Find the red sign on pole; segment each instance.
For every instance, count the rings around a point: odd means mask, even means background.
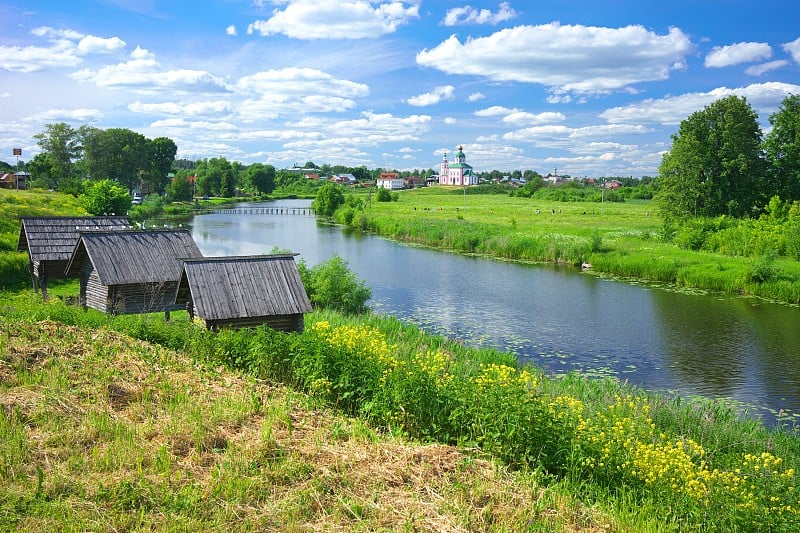
[[[20,148],[13,148],[13,155],[16,156],[21,156],[22,154],[22,149]]]

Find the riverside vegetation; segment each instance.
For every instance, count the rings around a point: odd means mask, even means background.
[[[182,312],[166,323],[161,315],[112,317],[67,305],[58,297],[44,303],[22,284],[7,283],[0,308],[0,528],[29,530],[194,529],[374,530],[683,531],[793,531],[800,527],[800,499],[796,490],[800,440],[790,428],[766,429],[759,422],[739,419],[724,405],[652,395],[609,379],[588,379],[576,374],[554,379],[529,366],[520,366],[511,354],[472,348],[422,332],[389,317],[344,314],[319,309],[307,316],[304,334],[279,333],[264,327],[214,333],[190,323]],[[33,193],[0,193],[0,220],[17,218],[40,201]],[[3,261],[2,279],[24,279],[25,261]],[[53,295],[73,295],[77,285],[72,280],[52,288]],[[3,225],[3,255],[18,256],[7,245],[16,239]],[[74,210],[54,204],[45,209],[66,215]]]
[[[381,202],[362,194],[344,196],[333,216],[336,221],[359,231],[368,231],[396,240],[456,252],[524,262],[549,262],[578,266],[587,262],[596,273],[706,290],[755,296],[792,304],[800,304],[800,202],[788,203],[774,197],[758,219],[736,219],[731,217],[699,218],[679,223],[662,220],[653,202],[641,200],[621,201],[580,201],[585,194],[563,194],[555,201],[552,189],[542,189],[529,198],[509,195],[508,190],[500,189],[501,194],[480,194],[480,186],[465,191],[461,188],[433,187],[394,193],[393,201]],[[621,199],[620,193],[611,198]],[[482,189],[497,192],[495,188]]]

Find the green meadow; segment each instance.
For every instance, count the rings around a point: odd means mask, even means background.
[[[456,188],[433,187],[396,193],[397,201],[381,202],[359,195],[364,207],[362,212],[346,205],[337,212],[337,221],[396,240],[458,253],[473,254],[505,260],[559,263],[579,267],[585,263],[591,264],[591,271],[599,274],[675,285],[681,287],[755,296],[787,303],[800,303],[800,261],[770,253],[781,245],[768,243],[750,253],[726,254],[691,245],[691,239],[698,230],[688,223],[685,228],[664,225],[653,202],[645,200],[632,200],[624,202],[562,202],[509,196],[505,194],[476,194]],[[749,229],[744,221],[740,226],[717,234],[730,239],[740,238]],[[761,234],[751,229],[751,241]]]
[[[42,302],[25,281],[10,283],[0,294],[0,530],[31,531],[141,530],[346,531],[796,531],[800,525],[800,496],[797,490],[800,440],[794,428],[767,429],[757,421],[741,419],[724,404],[648,394],[612,379],[593,379],[577,374],[553,379],[532,366],[520,366],[512,354],[468,347],[446,338],[429,335],[390,317],[340,314],[319,308],[307,316],[304,333],[283,333],[264,328],[210,332],[189,321],[186,314],[110,316],[64,303],[78,288],[73,280],[52,284],[50,301]],[[9,202],[7,193],[0,193],[0,215],[21,216],[20,205],[38,206],[37,195],[28,192]],[[1,277],[23,278],[17,259],[2,263]],[[15,242],[19,220],[3,225],[2,243]],[[41,209],[40,213],[73,214],[74,210],[68,201]],[[449,204],[451,215],[466,214],[462,206]],[[389,208],[409,210],[406,197]],[[17,256],[5,247],[0,255]]]

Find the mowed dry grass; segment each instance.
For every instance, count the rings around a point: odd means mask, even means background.
[[[450,446],[413,443],[377,432],[358,420],[343,417],[314,404],[314,400],[289,389],[196,362],[187,356],[107,330],[85,330],[52,322],[32,323],[0,323],[0,530],[41,531],[195,530],[324,531],[492,531],[620,531],[602,513],[539,483],[536,475],[508,472],[492,462]]]

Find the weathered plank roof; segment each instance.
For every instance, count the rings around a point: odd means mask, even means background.
[[[133,230],[122,232],[82,232],[70,258],[66,273],[76,277],[87,261],[91,262],[102,284],[106,286],[139,283],[151,283],[177,281],[180,277],[182,270],[182,259],[199,258],[203,256],[189,233],[184,230]]]
[[[95,230],[127,230],[131,228],[128,217],[122,216],[94,216],[90,217],[21,217],[20,233],[18,240],[17,250],[22,251],[27,250],[32,261],[57,260],[65,261],[69,259],[78,240],[80,231]]]
[[[294,259],[295,254],[274,254],[258,256],[220,257],[185,260],[176,297],[176,304],[185,304],[191,296],[195,313],[206,320],[223,320],[239,318],[298,314],[313,311]]]

